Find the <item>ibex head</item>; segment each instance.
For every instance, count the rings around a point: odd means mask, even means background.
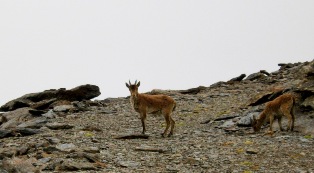
[[[255,117],[254,115],[253,117],[252,122],[251,126],[252,125],[254,132],[258,132],[259,131],[261,127],[258,125],[258,121]]]
[[[129,90],[131,94],[132,97],[137,96],[138,92],[138,88],[140,85],[140,80],[137,84],[137,79],[134,84],[131,84],[129,80],[129,83],[126,83],[126,85]]]

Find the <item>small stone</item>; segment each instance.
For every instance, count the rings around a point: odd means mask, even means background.
[[[257,154],[259,152],[256,150],[252,149],[248,149],[247,148],[246,153],[251,154]]]
[[[51,137],[46,137],[45,139],[51,144],[56,144],[60,143],[60,139]]]
[[[170,167],[170,165],[166,167],[167,171],[172,172],[179,172],[180,170],[175,166],[171,165]]]
[[[43,148],[43,151],[47,153],[48,154],[55,153],[53,152],[58,152],[59,150],[55,147],[50,146]]]
[[[72,143],[68,143],[70,144],[60,144],[55,147],[61,151],[67,152],[71,152],[75,151],[77,147]]]
[[[118,164],[122,167],[135,168],[141,165],[139,162],[131,161],[120,161]]]
[[[84,148],[83,151],[89,153],[100,153],[100,149],[97,147],[86,147],[88,148]]]
[[[70,161],[66,161],[62,163],[58,169],[62,171],[71,171],[88,170],[94,170],[98,169],[91,163],[85,162],[84,163],[82,162],[73,162],[72,160]]]
[[[69,119],[73,119],[77,118],[77,115],[73,114],[69,114],[71,115],[67,115],[66,118]]]
[[[53,109],[53,111],[58,112],[68,112],[70,110],[74,109],[74,106],[70,105],[63,105],[59,106],[55,106]]]
[[[45,125],[47,122],[46,118],[39,118],[37,119],[33,119],[26,122],[22,123],[16,127],[27,128],[39,128]]]
[[[240,119],[237,123],[237,126],[244,127],[250,127],[252,123],[253,117],[257,117],[260,113],[261,112],[252,112],[250,113],[249,113],[245,116]]]
[[[70,129],[74,127],[75,126],[64,123],[61,123],[56,122],[52,123],[47,123],[46,126],[50,129],[55,130],[66,129]]]
[[[210,167],[210,165],[208,164],[204,164],[200,166],[205,169],[211,168]]]
[[[52,159],[49,157],[45,158],[42,158],[38,160],[40,163],[46,163],[50,161]]]
[[[231,120],[229,120],[225,122],[220,126],[218,127],[220,128],[229,128],[234,126],[236,124]]]
[[[303,137],[301,137],[298,139],[302,142],[307,143],[311,141]]]
[[[44,117],[52,119],[57,117],[57,116],[56,112],[55,114],[53,110],[50,110],[46,113],[41,115]]]

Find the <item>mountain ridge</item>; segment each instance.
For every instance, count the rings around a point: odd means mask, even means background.
[[[51,97],[41,100],[32,95],[32,99],[20,101],[5,112],[1,114],[0,123],[0,171],[21,171],[26,170],[46,172],[62,171],[99,172],[292,172],[313,172],[314,152],[313,144],[314,130],[314,74],[314,61],[280,64],[278,71],[268,72],[262,70],[247,76],[242,74],[227,81],[221,81],[207,87],[203,86],[182,90],[153,90],[147,94],[165,94],[171,96],[177,103],[177,107],[173,114],[176,124],[173,138],[162,138],[160,134],[165,126],[163,117],[148,115],[147,122],[147,136],[141,135],[141,123],[136,112],[131,107],[129,97],[109,98],[102,100],[72,100],[67,97]],[[252,116],[257,116],[264,108],[264,104],[287,92],[294,92],[297,96],[295,132],[280,131],[276,121],[274,125],[275,133],[272,137],[264,134],[269,125],[265,125],[259,133],[254,133],[250,126]],[[99,92],[96,86],[91,85],[96,96]],[[41,98],[44,93],[37,93]]]

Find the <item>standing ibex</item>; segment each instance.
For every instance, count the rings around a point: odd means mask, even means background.
[[[175,109],[176,105],[176,103],[171,97],[164,95],[157,95],[139,94],[138,91],[138,87],[140,86],[140,82],[135,81],[135,84],[132,85],[129,80],[129,85],[127,82],[126,85],[128,87],[131,94],[130,100],[132,106],[136,112],[140,113],[140,116],[142,124],[143,130],[142,132],[144,135],[146,130],[145,125],[146,127],[145,121],[147,113],[159,113],[163,114],[166,121],[166,126],[165,130],[161,136],[166,137],[167,130],[168,130],[171,125],[171,127],[170,132],[168,136],[169,136],[173,135],[173,131],[175,123],[176,122],[172,119],[171,114]]]
[[[293,131],[295,118],[293,111],[295,103],[295,98],[293,94],[284,94],[267,103],[263,112],[259,115],[258,119],[253,118],[252,126],[255,132],[259,131],[262,125],[268,120],[269,120],[270,124],[270,128],[269,132],[273,135],[273,131],[272,127],[274,119],[276,118],[278,119],[278,123],[281,131],[283,131],[282,125],[281,122],[282,116],[286,116],[288,119],[288,126],[287,130],[289,130]]]

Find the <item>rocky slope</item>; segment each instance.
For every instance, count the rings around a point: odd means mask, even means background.
[[[101,101],[75,100],[60,96],[56,98],[50,96],[45,99],[34,99],[26,104],[13,104],[12,101],[5,105],[16,105],[6,112],[1,114],[0,138],[0,158],[2,162],[0,166],[0,172],[149,172],[277,172],[314,172],[314,116],[313,112],[314,106],[314,62],[281,64],[278,71],[270,73],[263,71],[247,76],[241,75],[226,82],[219,82],[208,87],[199,87],[181,91],[175,91],[153,90],[151,94],[163,93],[169,95],[177,101],[177,108],[173,115],[176,122],[175,135],[169,138],[162,138],[161,134],[165,127],[164,119],[160,116],[148,116],[147,123],[147,136],[139,135],[141,131],[141,124],[137,114],[131,108],[128,97],[124,98],[109,98]],[[252,116],[259,114],[263,109],[264,103],[275,98],[285,92],[293,92],[299,95],[296,110],[296,127],[294,132],[280,132],[275,122],[276,133],[272,136],[264,135],[267,125],[258,133],[253,133],[250,125]],[[98,94],[97,88],[93,87],[93,91]],[[16,103],[20,103],[17,98]]]

